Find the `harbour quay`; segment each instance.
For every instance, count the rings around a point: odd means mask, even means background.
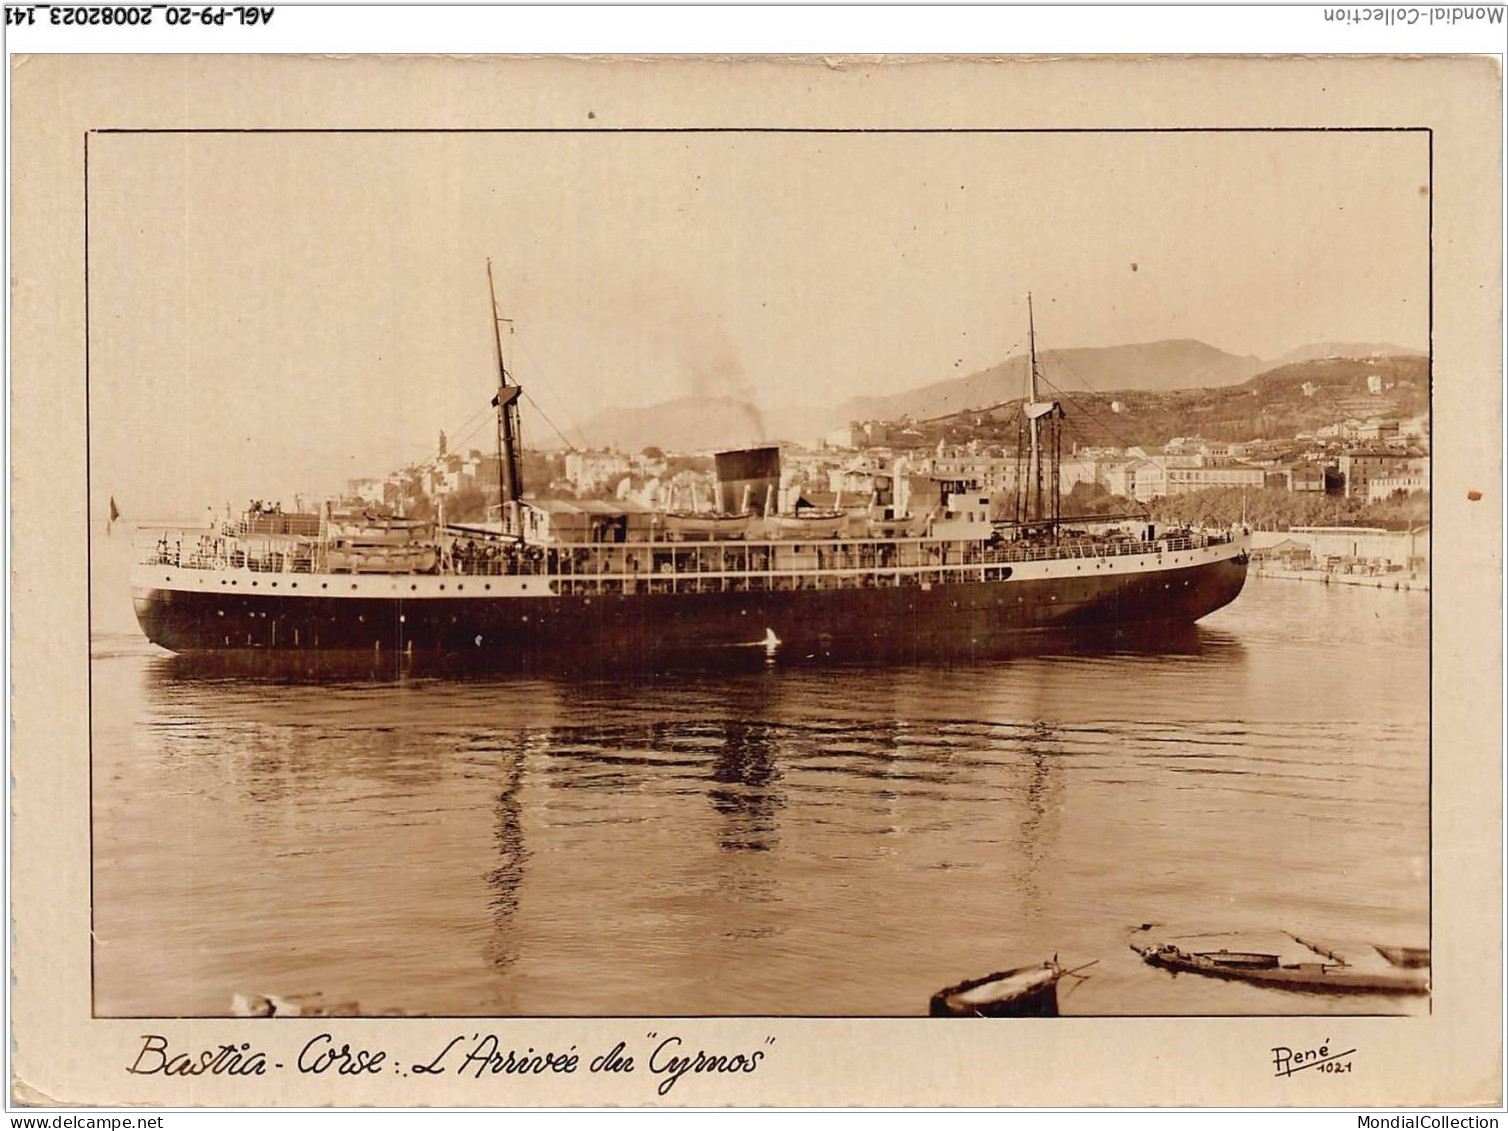
[[[1430,571],[1430,529],[1428,524],[1404,530],[1349,526],[1302,526],[1283,531],[1252,531],[1252,565],[1257,576],[1414,591],[1428,592]]]

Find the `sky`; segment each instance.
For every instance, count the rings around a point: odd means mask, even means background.
[[[526,435],[578,441],[580,424],[607,407],[644,405],[691,394],[744,396],[765,411],[900,391],[990,366],[1023,348],[1026,292],[1034,292],[1040,347],[1061,348],[1187,338],[1265,359],[1314,341],[1382,341],[1423,349],[1429,340],[1427,143],[1421,133],[960,134],[587,133],[513,134],[107,134],[90,139],[89,232],[91,459],[95,507],[114,497],[129,520],[203,515],[204,507],[336,490],[347,477],[378,474],[432,454],[442,427],[456,447],[492,445],[487,403],[496,385],[485,263],[493,260],[509,365],[527,390]]]

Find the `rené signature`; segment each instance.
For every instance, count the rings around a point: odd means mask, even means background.
[[[1313,1049],[1293,1049],[1282,1045],[1271,1049],[1275,1077],[1286,1077],[1307,1069],[1316,1068],[1323,1074],[1349,1073],[1352,1069],[1352,1057],[1357,1052],[1356,1048],[1333,1052],[1327,1037],[1325,1043]]]

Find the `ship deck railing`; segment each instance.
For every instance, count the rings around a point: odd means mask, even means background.
[[[829,580],[844,587],[872,584],[924,584],[934,581],[1002,578],[1017,563],[1174,554],[1231,542],[1229,533],[1187,532],[1154,539],[1061,538],[1052,542],[1008,542],[997,544],[955,539],[833,539],[761,542],[603,542],[451,549],[432,572],[445,575],[546,577],[561,584],[558,591],[573,593],[579,580],[617,592],[646,582],[650,591],[687,592],[687,580],[742,581],[752,578]],[[328,572],[320,543],[308,543],[291,550],[257,552],[212,541],[195,548],[160,543],[144,562],[193,569],[303,574]]]
[[[475,557],[455,552],[440,572],[468,575],[522,574],[556,576],[607,573],[635,573],[634,569],[615,566],[632,552],[650,555],[652,568],[639,567],[638,574],[771,573],[835,572],[855,569],[926,568],[941,565],[985,565],[1178,553],[1231,542],[1230,534],[1193,532],[1150,541],[1089,539],[1061,539],[1051,543],[1005,543],[998,545],[952,539],[844,539],[756,542],[728,542],[561,543],[525,549],[519,556]],[[788,557],[811,550],[817,562],[773,566],[783,549]]]

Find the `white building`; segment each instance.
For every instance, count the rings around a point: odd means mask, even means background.
[[[1167,470],[1159,463],[1146,459],[1133,459],[1123,463],[1105,467],[1105,484],[1110,493],[1144,502],[1167,494]]]
[[[566,478],[578,492],[588,492],[597,490],[616,481],[630,471],[630,462],[627,456],[617,451],[572,451],[565,456]]]
[[[1400,493],[1404,495],[1430,491],[1430,468],[1428,459],[1409,460],[1407,466],[1397,468],[1391,472],[1368,479],[1365,485],[1367,502],[1375,502],[1389,499]]]
[[[1100,482],[1100,461],[1092,458],[1075,457],[1071,459],[1065,459],[1060,462],[1060,489],[1063,494],[1068,494],[1079,484],[1096,484]]]
[[[1166,494],[1175,495],[1213,488],[1261,488],[1265,485],[1266,473],[1263,468],[1237,463],[1228,463],[1220,465],[1192,467],[1170,467],[1166,469]]]

